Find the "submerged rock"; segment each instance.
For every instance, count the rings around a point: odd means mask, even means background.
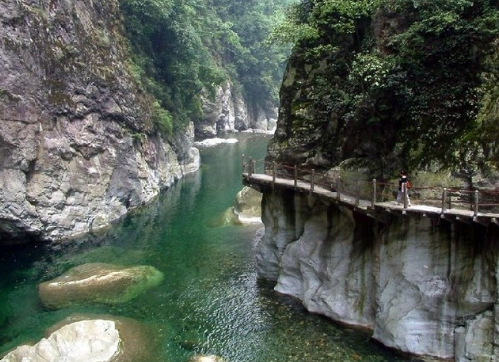
[[[189,362],[225,362],[225,358],[224,360],[222,357],[214,355],[208,355],[206,356],[194,356],[189,359]]]
[[[121,267],[116,265],[97,263],[91,263],[78,266],[71,269],[63,275],[39,285],[39,295],[42,303],[46,308],[53,309],[58,309],[77,304],[94,303],[99,303],[114,304],[126,302],[136,297],[148,289],[159,284],[163,279],[163,273],[150,266]]]
[[[151,339],[148,335],[146,329],[133,319],[108,317],[96,319],[87,319],[83,316],[76,317],[72,316],[47,331],[47,336],[34,345],[22,345],[10,352],[0,360],[2,362],[19,362],[24,361],[39,362],[54,361],[77,362],[133,362],[150,359],[150,353],[155,349],[149,344]]]

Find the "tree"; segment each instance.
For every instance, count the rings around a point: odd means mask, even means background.
[[[290,107],[294,109],[306,108],[311,115],[307,118],[308,128],[315,132],[322,127],[324,131],[320,144],[321,152],[334,163],[353,157],[364,159],[366,164],[377,165],[378,169],[397,168],[401,166],[426,167],[438,164],[443,167],[459,167],[466,146],[477,129],[477,118],[485,91],[483,74],[490,71],[486,61],[495,47],[499,29],[498,1],[486,0],[469,1],[465,0],[308,0],[295,7],[284,24],[279,27],[274,37],[294,42],[293,58],[296,65],[304,64],[313,69],[324,63],[307,85],[308,98],[296,100]],[[396,165],[393,155],[402,160],[403,165]],[[299,122],[301,132],[309,132]]]

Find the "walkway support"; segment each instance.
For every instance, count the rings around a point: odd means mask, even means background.
[[[474,206],[473,210],[474,212],[474,216],[477,216],[478,212],[479,193],[478,190],[475,190],[474,195]]]
[[[444,214],[446,210],[447,196],[447,188],[443,188],[442,197],[442,202],[441,213]]]
[[[310,188],[310,192],[313,193],[314,191],[314,187],[315,179],[314,181],[315,175],[315,171],[313,168],[311,171],[311,177]]]
[[[298,173],[298,169],[297,165],[294,165],[294,185],[295,189],[297,187]]]

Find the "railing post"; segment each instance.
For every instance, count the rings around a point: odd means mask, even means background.
[[[311,183],[310,192],[312,193],[314,190],[314,185],[315,179],[314,181],[315,175],[315,171],[316,170],[312,169],[311,179]]]
[[[402,192],[404,201],[403,204],[404,209],[407,209],[408,205],[408,194],[407,183],[402,183]]]
[[[479,191],[477,190],[475,190],[474,195],[474,216],[477,216],[478,212],[479,193]]]
[[[247,172],[246,171],[245,155],[243,153],[242,156],[242,165],[243,173]]]
[[[445,213],[446,209],[447,197],[447,188],[443,188],[442,197],[442,204],[441,213]]]
[[[251,178],[253,171],[252,173],[253,169],[253,158],[250,157],[249,164],[248,176],[249,175]]]
[[[297,187],[298,171],[297,165],[295,163],[294,168],[294,187]]]
[[[337,199],[341,201],[341,177],[342,176],[338,175],[337,182],[336,193],[337,191]]]
[[[276,177],[276,163],[277,162],[273,161],[273,169],[272,178],[273,176],[272,181],[272,185],[274,188]]]
[[[357,181],[356,194],[356,198],[355,205],[358,206],[359,206],[360,202],[360,181]]]
[[[373,179],[373,191],[372,206],[374,207],[375,203],[376,205],[377,199],[376,201],[377,197],[377,183],[376,179]]]

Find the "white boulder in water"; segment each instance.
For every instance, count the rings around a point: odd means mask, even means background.
[[[224,360],[222,357],[214,355],[208,355],[206,356],[200,355],[196,356],[192,356],[194,357],[190,358],[189,362],[225,362],[225,358]]]
[[[26,361],[35,362],[57,361],[74,362],[100,362],[111,361],[114,356],[120,352],[120,336],[114,321],[106,320],[84,320],[67,325],[54,332],[48,338],[44,338],[32,346],[26,345],[22,345],[6,355],[0,362],[22,362]]]

